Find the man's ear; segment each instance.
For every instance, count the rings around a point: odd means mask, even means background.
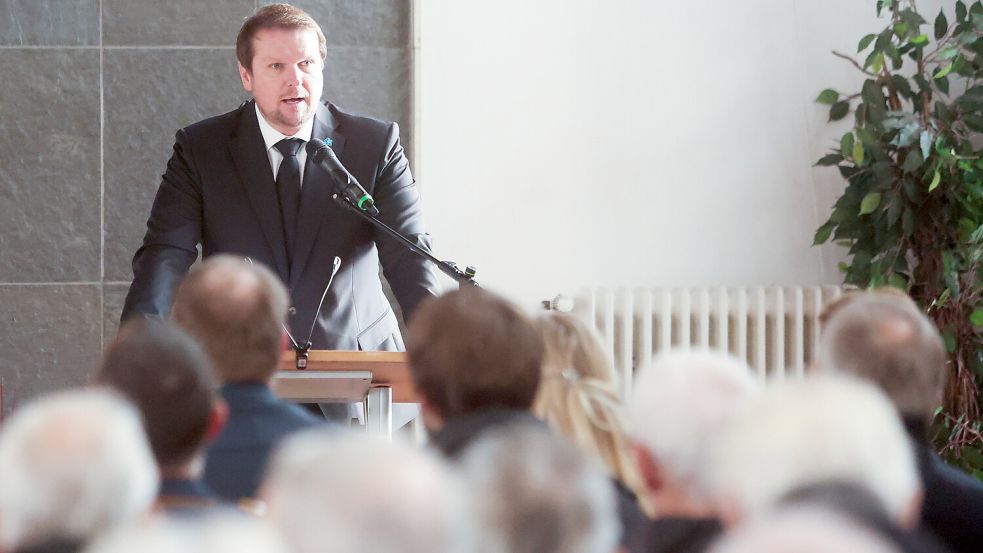
[[[428,431],[432,433],[438,431],[443,427],[444,423],[443,417],[434,406],[431,405],[426,399],[420,398],[420,403],[421,415],[424,425]]]
[[[241,63],[237,63],[238,69],[242,84],[245,90],[252,93],[252,76],[250,70],[246,69]]]
[[[637,443],[632,443],[632,451],[637,469],[643,484],[648,492],[653,493],[658,491],[664,487],[664,481],[661,469],[651,453],[643,446]]]
[[[924,496],[923,490],[912,495],[902,514],[902,520],[899,521],[902,528],[909,531],[914,530],[918,525],[921,519],[921,514]]]
[[[206,442],[211,442],[215,440],[224,428],[228,420],[229,414],[229,408],[227,403],[221,397],[216,397],[213,401],[210,411],[206,433]]]

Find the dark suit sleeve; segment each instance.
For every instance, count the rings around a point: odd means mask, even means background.
[[[201,242],[202,197],[199,177],[194,168],[187,134],[182,130],[177,133],[173,152],[159,186],[147,224],[147,230],[142,245],[135,254],[132,265],[134,278],[125,302],[121,319],[125,320],[138,315],[166,317],[169,312],[174,291],[197,257],[197,245]]]
[[[432,251],[431,237],[425,232],[420,196],[410,170],[408,161],[399,140],[398,124],[390,123],[382,158],[380,162],[373,196],[380,211],[383,222],[397,230],[421,247]],[[384,274],[392,289],[407,321],[423,299],[436,295],[438,289],[434,270],[430,263],[416,255],[380,230],[376,229],[375,240],[378,247]]]

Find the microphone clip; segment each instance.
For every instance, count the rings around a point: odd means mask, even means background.
[[[309,352],[312,346],[312,342],[308,341],[303,344],[294,347],[295,357],[295,368],[299,370],[303,370],[307,369],[308,365]]]

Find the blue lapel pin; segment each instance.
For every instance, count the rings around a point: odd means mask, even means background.
[[[327,146],[331,146],[333,143],[333,139],[329,137],[324,138],[324,142]]]

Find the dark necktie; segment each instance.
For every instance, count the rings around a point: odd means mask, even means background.
[[[300,168],[297,153],[303,144],[302,140],[294,138],[287,138],[276,143],[274,147],[283,155],[283,159],[279,167],[276,179],[276,183],[282,218],[288,262],[293,263],[293,252],[300,202],[301,191]]]

